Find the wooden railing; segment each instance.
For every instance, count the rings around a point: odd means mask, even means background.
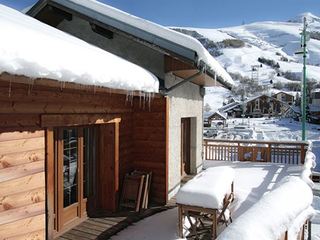
[[[304,164],[305,154],[308,148],[308,143],[300,141],[269,141],[247,140],[217,140],[206,139],[204,142],[204,159],[207,160],[232,161],[245,161],[268,162],[288,164]]]

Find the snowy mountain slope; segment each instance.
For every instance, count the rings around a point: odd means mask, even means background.
[[[234,81],[253,78],[261,84],[268,84],[272,78],[274,83],[280,82],[285,88],[287,83],[294,83],[299,85],[302,69],[302,56],[293,54],[300,48],[300,33],[302,29],[302,18],[306,16],[308,24],[308,31],[310,31],[311,38],[308,44],[308,48],[309,56],[307,60],[307,79],[315,80],[320,83],[320,18],[310,13],[304,13],[286,22],[279,22],[271,21],[259,22],[233,27],[217,29],[185,28],[179,28],[178,31],[182,31],[197,38],[209,51],[229,73],[233,74]],[[243,44],[231,44],[236,40]],[[253,65],[254,67],[256,71],[253,71]],[[232,42],[229,44],[225,43]]]

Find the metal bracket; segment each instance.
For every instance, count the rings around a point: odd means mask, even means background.
[[[188,82],[192,81],[193,80],[204,72],[200,71],[191,76],[170,87],[168,88],[166,88],[160,91],[162,95],[167,95],[172,91],[177,88],[183,85]]]

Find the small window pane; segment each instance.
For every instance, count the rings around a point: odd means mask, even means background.
[[[63,154],[64,154],[63,158],[64,164],[63,162],[64,190],[64,208],[78,201],[77,194],[77,183],[78,161],[78,138],[76,129],[63,129],[63,137],[64,147]]]

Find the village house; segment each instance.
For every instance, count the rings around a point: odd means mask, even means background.
[[[320,89],[315,89],[311,92],[310,97],[310,104],[309,104],[307,109],[308,113],[308,121],[311,122],[316,123],[320,123]]]
[[[286,92],[281,91],[273,95],[272,96],[272,97],[282,102],[284,102],[290,105],[294,105],[295,97],[294,95],[293,97],[293,95]]]
[[[35,18],[56,28],[82,39],[87,42],[130,61],[148,70],[158,77],[160,84],[160,91],[167,101],[168,121],[168,173],[167,200],[174,196],[180,186],[181,175],[199,172],[202,167],[202,133],[203,119],[202,115],[204,88],[206,86],[223,85],[231,88],[232,79],[199,42],[190,37],[156,24],[134,16],[99,2],[83,0],[77,1],[55,1],[40,1],[27,13]]]
[[[149,200],[156,204],[166,204],[179,188],[181,179],[185,174],[196,173],[202,168],[202,129],[203,87],[218,85],[231,86],[232,79],[201,45],[198,41],[163,27],[135,17],[94,1],[39,1],[29,13],[44,22],[84,40],[78,39],[1,5],[0,10],[2,18],[0,25],[3,32],[0,61],[1,71],[0,80],[1,98],[0,153],[0,189],[1,209],[0,236],[4,238],[55,238],[81,222],[89,216],[117,211],[124,176],[133,170],[152,172],[152,180]]]

